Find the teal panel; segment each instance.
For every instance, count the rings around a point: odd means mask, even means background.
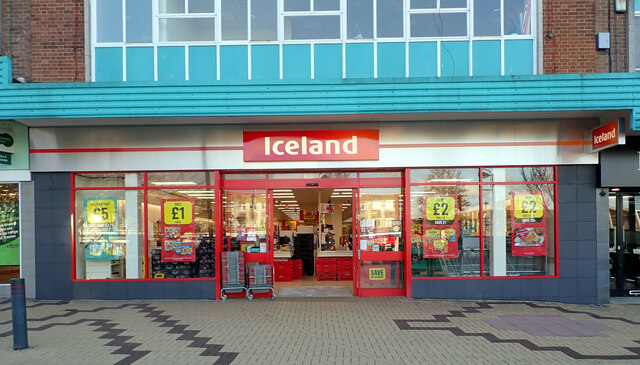
[[[437,42],[421,42],[419,43],[409,43],[409,77],[433,77],[437,76]]]
[[[0,85],[4,85],[8,84],[12,82],[12,63],[10,58],[5,56],[6,57],[0,57]]]
[[[251,76],[252,80],[279,80],[279,45],[261,45],[259,46],[252,46],[251,51]]]
[[[157,47],[157,53],[158,81],[172,81],[185,80],[185,47],[179,46],[174,46],[170,47]]]
[[[469,42],[452,42],[441,42],[441,77],[462,76],[469,76]]]
[[[95,81],[123,81],[123,49],[118,47],[119,48],[95,48]]]
[[[346,78],[374,78],[374,67],[373,44],[367,43],[358,43],[354,44],[346,44]]]
[[[473,41],[473,76],[494,76],[501,75],[501,41]]]
[[[377,77],[405,77],[405,43],[378,43],[377,62],[378,67],[377,72]]]
[[[126,73],[127,77],[127,81],[154,81],[154,49],[151,47],[130,47],[126,49],[126,65],[127,69]]]
[[[635,12],[640,12],[640,1],[636,0],[635,3]]]
[[[334,79],[342,79],[342,44],[318,44],[314,46],[314,78],[319,80]]]
[[[505,75],[533,75],[533,40],[505,40]]]
[[[311,77],[311,45],[283,45],[283,79],[288,80],[309,80]]]
[[[216,46],[189,46],[189,80],[198,81],[212,81],[217,79],[216,52]]]
[[[220,46],[220,79],[226,81],[244,81],[248,80],[248,51],[247,46]]]

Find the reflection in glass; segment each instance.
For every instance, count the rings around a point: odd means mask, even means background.
[[[169,14],[184,13],[185,11],[184,4],[184,0],[160,0],[159,3],[159,10],[158,10],[160,14]]]
[[[166,18],[164,19],[159,19],[159,24],[160,42],[166,42],[195,41],[214,41],[215,37],[214,18]]]
[[[310,11],[310,0],[284,0],[284,11]]]
[[[126,2],[126,30],[127,28],[126,38],[127,42],[151,42],[152,34],[152,23],[151,25],[152,17],[151,0],[134,1],[128,0]]]
[[[277,40],[277,0],[252,0],[251,5],[251,40],[258,41],[270,41]]]
[[[311,39],[340,39],[340,16],[336,15],[332,15],[330,16],[286,16],[284,20],[284,31],[286,40]]]
[[[214,186],[215,181],[213,172],[186,171],[182,172],[171,172],[147,173],[147,182],[149,186],[161,187],[162,186]]]
[[[402,3],[394,0],[377,0],[377,37],[380,38],[403,37],[403,10]]]
[[[190,13],[213,13],[214,11],[214,1],[210,0],[189,0],[188,11]]]
[[[554,167],[536,166],[534,167],[500,168],[486,168],[482,170],[483,181],[488,183],[495,182],[535,182],[554,181]]]
[[[112,0],[97,0],[96,5],[97,7],[96,12],[101,15],[97,19],[97,42],[122,42],[123,38],[122,29],[122,6],[112,6],[114,5]]]
[[[247,0],[222,0],[221,6],[222,36],[222,40],[247,40]]]
[[[410,173],[411,177],[410,178],[412,184],[417,183],[437,183],[441,184],[454,183],[461,183],[478,182],[478,169],[450,168],[441,168],[437,169],[412,169]]]
[[[467,36],[467,13],[432,13],[430,14],[411,14],[411,22],[410,26],[411,32],[411,37],[431,37],[454,36]]]
[[[475,2],[474,9],[474,36],[499,36],[501,31],[501,23],[500,0],[486,0],[484,1]]]
[[[389,251],[403,251],[403,236],[402,207],[403,197],[401,188],[363,188],[360,192],[360,250],[372,252]]]
[[[127,179],[126,186],[143,186],[143,173],[77,173],[74,176],[74,185],[76,188],[97,187],[125,187],[125,178]]]
[[[526,35],[531,34],[531,0],[504,0],[504,35]]]
[[[316,0],[315,2],[314,0],[314,11],[335,11],[340,10],[340,0],[319,0],[321,1]]]
[[[368,39],[373,38],[373,4],[372,0],[350,0],[347,4],[347,37],[350,39]]]

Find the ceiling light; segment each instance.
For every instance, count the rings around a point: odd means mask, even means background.
[[[281,203],[297,203],[297,200],[283,200],[281,201],[279,202]]]
[[[182,186],[197,185],[196,182],[151,182],[152,185],[161,186]]]
[[[275,189],[273,190],[274,194],[276,192],[292,192],[292,190],[290,189]]]

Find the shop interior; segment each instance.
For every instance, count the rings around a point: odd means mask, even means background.
[[[352,292],[353,266],[353,190],[346,188],[334,189],[277,189],[273,191],[274,255],[274,264],[276,272],[276,290],[280,292],[284,291],[293,296],[297,290],[314,291],[314,289],[328,291],[317,287],[335,287],[335,292],[346,291]]]

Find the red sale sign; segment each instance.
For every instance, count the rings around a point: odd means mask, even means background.
[[[243,136],[243,154],[245,162],[268,161],[324,161],[357,160],[379,160],[379,130],[324,130],[322,131],[244,131]]]

